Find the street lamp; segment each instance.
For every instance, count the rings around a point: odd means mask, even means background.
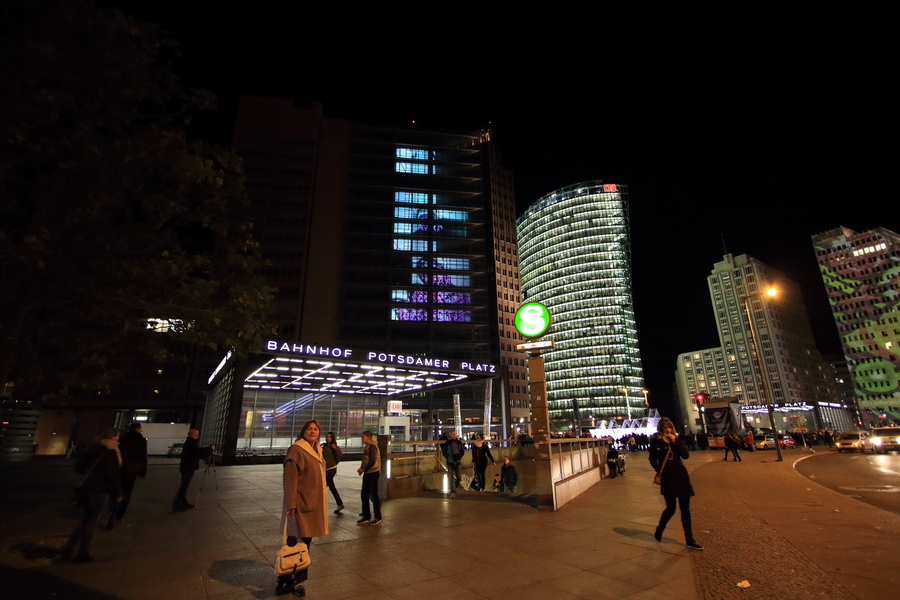
[[[645,389],[641,389],[644,396],[645,402],[645,408],[649,408],[649,404],[648,399],[649,390]]]
[[[760,374],[760,390],[767,407],[769,418],[770,426],[773,432],[777,457],[776,461],[781,462],[783,458],[772,406],[769,395],[766,383],[767,377],[767,372],[764,367],[760,354],[759,346],[750,306],[750,300],[757,297],[761,297],[762,293],[758,292],[742,298],[750,329],[751,337],[757,364]],[[765,291],[766,296],[773,297],[777,295],[777,291],[773,286]]]
[[[628,391],[626,387],[623,387],[622,390],[625,401],[627,413],[627,417],[629,421],[630,420],[632,419],[631,412],[631,408],[629,402],[628,395]]]

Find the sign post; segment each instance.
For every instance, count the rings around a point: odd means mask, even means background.
[[[525,337],[532,339],[528,342],[517,346],[517,350],[526,352],[528,363],[528,377],[533,429],[532,433],[535,449],[536,483],[536,497],[538,510],[554,510],[554,492],[551,468],[551,460],[549,414],[547,399],[544,360],[540,353],[541,349],[553,347],[553,340],[536,341],[536,339],[548,332],[552,323],[552,318],[548,309],[542,303],[530,302],[521,306],[515,316],[515,326],[519,333]]]

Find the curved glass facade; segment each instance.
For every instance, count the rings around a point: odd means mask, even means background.
[[[593,420],[644,416],[643,377],[632,300],[627,194],[626,186],[590,181],[560,189],[539,199],[517,221],[523,301],[538,301],[548,307],[553,317],[553,327],[546,337],[555,341],[556,348],[544,352],[550,415],[557,431],[576,421],[580,428]]]

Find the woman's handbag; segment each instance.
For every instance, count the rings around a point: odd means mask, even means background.
[[[656,473],[654,477],[653,483],[657,485],[661,485],[661,480],[663,471],[667,462],[673,459],[673,455],[671,450],[671,446],[667,442],[667,446],[668,450],[666,457],[663,462],[660,468],[659,472]]]
[[[307,545],[299,540],[295,546],[288,545],[287,540],[287,523],[288,519],[293,518],[291,514],[286,514],[282,539],[282,547],[278,550],[275,562],[275,570],[278,575],[288,575],[300,570],[306,569],[310,564],[310,559]]]

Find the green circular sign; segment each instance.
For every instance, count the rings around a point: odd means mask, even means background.
[[[515,326],[518,332],[525,337],[540,337],[548,331],[552,323],[552,317],[547,307],[540,303],[536,302],[529,302],[520,307],[515,316]]]

